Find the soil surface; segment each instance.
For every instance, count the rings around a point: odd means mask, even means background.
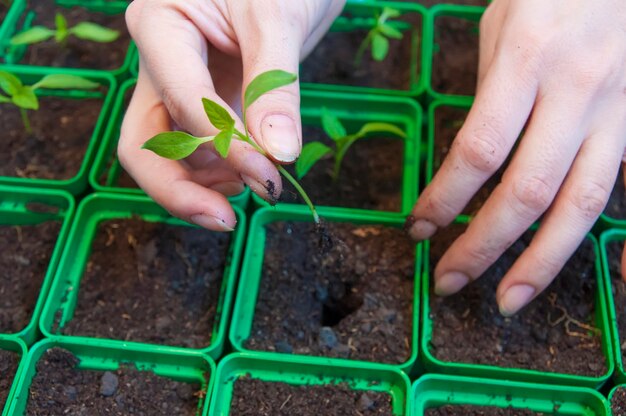
[[[626,388],[621,387],[617,389],[614,393],[611,399],[611,409],[613,416],[622,416],[626,415]]]
[[[245,345],[251,349],[310,355],[337,357],[389,363],[404,363],[411,355],[415,246],[400,229],[379,226],[326,223],[333,245],[328,253],[319,249],[319,236],[312,223],[295,223],[277,222],[267,226],[267,237],[262,275],[251,334]]]
[[[460,405],[446,405],[441,407],[426,409],[424,413],[425,416],[492,416],[523,416],[544,415],[544,413],[538,413],[527,409],[513,408],[514,407],[503,408],[486,406]]]
[[[4,3],[0,3],[0,26],[8,13],[9,9]]]
[[[4,407],[14,378],[19,364],[20,357],[18,353],[12,351],[0,350],[0,412]]]
[[[46,2],[38,1],[31,9],[37,13],[32,25],[42,25],[49,28],[55,29],[55,16],[57,12],[63,14],[66,18],[70,28],[81,22],[91,22],[120,32],[118,39],[109,43],[101,43],[79,39],[71,35],[67,40],[67,45],[63,46],[52,39],[36,44],[28,46],[25,55],[19,63],[24,64],[45,66],[113,70],[122,66],[126,57],[130,41],[130,36],[126,27],[124,14],[110,15],[97,12],[93,12],[81,7],[66,8],[57,6],[52,2]]]
[[[600,329],[595,327],[595,294],[597,288],[594,247],[590,240],[585,240],[551,285],[528,306],[511,318],[505,318],[499,314],[495,296],[497,284],[505,273],[528,245],[533,233],[527,232],[490,268],[480,278],[457,294],[446,298],[437,297],[432,292],[434,284],[430,286],[430,318],[433,324],[432,335],[429,346],[432,354],[441,361],[491,365],[507,368],[517,368],[597,377],[606,373],[606,364],[601,345]],[[452,226],[432,240],[430,253],[431,275],[435,265],[452,242],[466,227],[458,224]]]
[[[298,386],[279,382],[268,382],[248,377],[238,379],[234,384],[233,395],[230,408],[230,414],[241,416],[275,416],[308,415],[315,416],[319,415],[356,416],[392,415],[391,395],[385,393],[370,391],[361,391],[350,389],[346,383],[334,385],[302,385]]]
[[[32,416],[57,415],[105,415],[109,416],[136,415],[166,416],[175,415],[196,415],[200,385],[185,383],[158,376],[149,371],[139,371],[130,367],[125,367],[112,371],[78,370],[80,360],[69,351],[59,348],[52,348],[44,353],[37,363],[36,368],[37,372],[30,386],[27,407],[27,414]]]
[[[230,239],[229,235],[186,226],[173,226],[134,219],[117,219],[103,222],[99,225],[87,266],[79,288],[78,301],[73,317],[61,330],[64,334],[101,337],[197,348],[203,348],[210,344],[213,327],[218,324],[216,316]]]
[[[478,22],[456,17],[446,16],[435,17],[434,48],[433,53],[432,88],[436,91],[441,93],[459,95],[475,95],[479,50]]]
[[[435,127],[434,140],[433,163],[433,176],[440,168],[445,158],[451,150],[453,142],[456,136],[467,116],[469,110],[461,108],[446,106],[439,106],[435,112]],[[462,214],[471,215],[475,215],[479,210],[500,182],[504,171],[508,163],[506,161],[501,168],[480,188],[462,212]]]
[[[14,106],[5,104],[0,106],[0,124],[3,130],[4,139],[0,148],[0,175],[25,178],[55,179],[59,180],[70,179],[78,174],[102,107],[102,101],[97,99],[63,99],[55,97],[40,97],[40,110],[28,112],[32,128],[32,134],[27,133],[22,122],[19,110]]]
[[[0,332],[5,333],[16,333],[24,329],[30,321],[54,250],[61,227],[61,223],[56,221],[48,221],[36,225],[0,226],[0,245],[3,249],[0,253],[0,272],[2,276],[0,283]]]
[[[607,255],[607,259],[609,267],[611,287],[614,300],[615,309],[621,349],[622,360],[626,362],[626,308],[622,306],[626,304],[626,284],[622,278],[621,273],[621,259],[624,246],[624,241],[614,241],[606,244]]]
[[[315,205],[324,205],[388,211],[400,211],[402,207],[402,197],[404,150],[404,141],[400,139],[371,137],[355,142],[347,152],[343,160],[338,181],[334,182],[331,175],[333,170],[334,160],[331,156],[318,161],[299,182]],[[303,125],[303,143],[319,141],[331,147],[332,141],[321,128]],[[304,203],[300,196],[289,182],[283,179],[283,193],[280,201]],[[289,168],[291,174],[295,172],[293,168]]]
[[[621,220],[626,219],[626,195],[624,183],[624,177],[622,168],[621,167],[615,184],[606,207],[604,211],[604,214],[612,218],[619,219]]]
[[[370,47],[364,53],[361,62],[357,65],[355,61],[360,45],[367,36],[369,29],[356,29],[346,32],[328,32],[306,59],[302,63],[300,69],[300,78],[301,82],[336,84],[400,90],[407,90],[411,88],[411,70],[412,42],[410,32],[406,30],[402,39],[391,39],[389,43],[389,52],[385,59],[380,62],[373,60]],[[416,13],[406,13],[402,16],[389,21],[407,21],[421,37],[422,28],[421,16]],[[421,71],[420,53],[419,49],[416,53],[417,68],[418,76]]]

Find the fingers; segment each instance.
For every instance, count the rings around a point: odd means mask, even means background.
[[[583,145],[575,162],[557,198],[542,223],[532,242],[505,276],[498,287],[497,298],[502,315],[509,316],[517,312],[548,286],[577,248],[602,212],[607,202],[618,172],[624,145],[617,134],[608,135],[598,134],[587,139]]]
[[[216,191],[204,187],[191,180],[189,172],[178,162],[164,159],[149,151],[141,149],[141,145],[148,139],[156,134],[170,129],[169,116],[157,93],[144,75],[140,74],[136,88],[122,125],[118,154],[121,164],[137,182],[142,189],[158,203],[174,215],[185,220],[214,231],[232,231],[236,224],[236,217],[225,196]],[[210,182],[217,186],[222,179],[215,175]]]
[[[504,174],[502,182],[495,190],[483,206],[466,231],[449,249],[441,259],[435,270],[436,293],[443,296],[449,295],[461,289],[466,284],[482,275],[493,262],[516,240],[549,208],[575,157],[582,141],[582,131],[585,131],[583,111],[575,108],[585,108],[581,105],[575,106],[572,99],[565,100],[557,95],[540,101],[537,105],[527,131],[514,158]],[[568,102],[572,106],[565,112],[560,102]]]
[[[483,14],[480,21],[479,38],[479,60],[477,86],[478,91],[482,84],[488,70],[493,60],[497,41],[499,37],[502,26],[504,22],[507,9],[502,1],[490,4]]]
[[[448,225],[462,210],[471,198],[490,176],[498,170],[511,150],[531,111],[536,96],[537,84],[531,75],[531,70],[520,64],[521,57],[517,55],[500,56],[493,62],[473,105],[466,121],[456,137],[451,150],[436,175],[421,195],[413,209],[411,218],[414,222],[408,231],[414,240],[423,240],[433,235],[439,227]]]

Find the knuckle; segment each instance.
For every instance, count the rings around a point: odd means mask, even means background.
[[[426,205],[427,211],[434,217],[436,217],[440,220],[435,221],[438,225],[442,225],[446,224],[456,216],[460,210],[455,208],[452,201],[450,201],[450,195],[446,193],[443,193],[438,190],[433,188],[428,194],[424,196],[426,200]]]
[[[541,276],[546,276],[548,280],[546,281],[541,281],[533,282],[536,286],[545,287],[561,270],[564,264],[560,261],[561,257],[556,255],[551,255],[547,253],[539,253],[535,251],[532,255],[532,261],[536,266],[537,270],[541,271]]]
[[[460,158],[472,169],[482,173],[494,174],[506,157],[506,152],[503,145],[504,141],[503,137],[496,129],[488,127],[484,127],[474,131],[472,135],[462,136],[453,144],[458,150]]]
[[[553,188],[548,182],[545,175],[531,175],[527,176],[523,176],[513,182],[512,191],[513,200],[512,203],[513,208],[521,215],[528,214],[534,216],[547,210],[551,203],[553,195]]]
[[[572,204],[583,217],[588,220],[595,220],[603,211],[610,195],[610,190],[602,184],[597,182],[586,182],[576,189],[572,197]]]

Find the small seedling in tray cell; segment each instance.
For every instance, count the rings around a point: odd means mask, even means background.
[[[372,56],[375,61],[383,61],[387,56],[389,49],[389,39],[402,39],[403,33],[390,24],[388,19],[398,17],[401,15],[400,11],[388,7],[384,7],[382,13],[376,17],[376,25],[370,30],[358,49],[355,59],[355,66],[360,65],[363,55],[369,46],[371,49]]]

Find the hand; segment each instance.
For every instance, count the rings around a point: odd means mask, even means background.
[[[172,124],[199,137],[218,133],[208,122],[200,99],[206,97],[228,108],[242,131],[243,125],[237,114],[241,107],[241,91],[256,76],[268,70],[281,69],[297,74],[299,61],[310,52],[342,9],[344,0],[303,0],[295,2],[276,0],[135,0],[129,5],[126,16],[129,30],[140,51],[141,59],[137,85],[124,120],[118,150],[120,162],[146,193],[175,216],[212,230],[232,231],[236,223],[236,217],[225,196],[238,194],[243,190],[243,181],[256,193],[269,200],[281,194],[282,187],[280,177],[273,163],[254,150],[250,145],[234,140],[227,159],[221,159],[208,144],[181,163],[164,159],[140,147],[144,142],[158,133],[172,129]],[[266,93],[247,113],[248,129],[259,145],[264,148],[275,162],[290,163],[296,159],[301,150],[301,132],[298,83]]]
[[[455,218],[485,181],[503,164],[525,126],[525,132],[501,182],[472,221],[465,233],[457,239],[441,259],[435,270],[435,292],[443,296],[455,293],[472,280],[477,278],[534,222],[544,213],[541,225],[530,245],[504,277],[496,291],[501,314],[508,316],[515,313],[546,288],[576,249],[603,210],[613,187],[626,145],[626,3],[622,0],[605,0],[593,2],[582,0],[496,0],[486,11],[481,21],[479,79],[475,102],[444,163],[413,209],[409,233],[417,240],[427,239]]]

